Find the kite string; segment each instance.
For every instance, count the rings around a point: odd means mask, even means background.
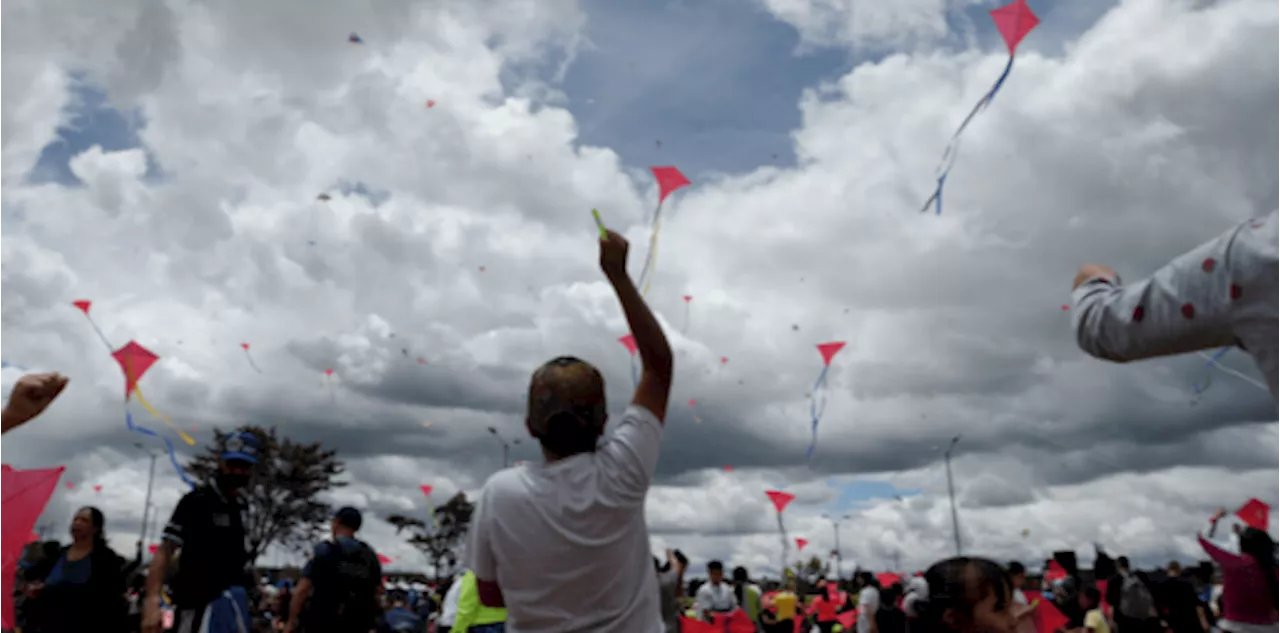
[[[1225,348],[1212,357],[1202,352],[1198,355],[1209,360],[1208,367],[1216,367],[1221,370],[1237,377],[1263,390],[1270,391],[1268,387],[1259,381],[1239,371],[1221,364],[1216,361],[1220,358],[1224,351],[1231,348]]]
[[[250,365],[257,373],[261,374],[262,372],[260,368],[256,364],[249,350],[245,348],[244,352]]]
[[[631,354],[629,362],[630,362],[631,375],[633,379],[633,387],[638,387],[639,381],[639,360],[636,354]]]
[[[942,193],[945,182],[958,154],[960,136],[974,117],[989,105],[1011,72],[1014,61],[1014,56],[1011,52],[1009,60],[1003,72],[985,95],[975,105],[953,134],[944,150],[943,155],[935,174],[937,181],[937,185],[934,192],[921,208],[922,212],[928,209],[931,204],[935,206],[937,215],[941,214]]]
[[[816,447],[818,424],[825,410],[826,403],[825,392],[825,383],[830,364],[825,364],[811,391],[811,400],[810,404],[812,440],[806,454],[806,459],[811,459]]]

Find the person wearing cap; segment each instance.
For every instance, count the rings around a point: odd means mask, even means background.
[[[162,542],[150,564],[143,613],[143,633],[158,633],[161,629],[161,595],[167,569],[180,549],[181,562],[172,584],[176,612],[174,632],[179,633],[217,632],[221,623],[230,619],[232,625],[238,619],[249,625],[247,587],[254,585],[247,568],[248,558],[242,514],[244,506],[238,494],[248,484],[258,460],[261,440],[251,432],[239,431],[224,437],[214,483],[196,487],[181,498],[163,532]]]
[[[343,507],[336,512],[331,522],[332,540],[317,544],[296,587],[285,632],[303,631],[307,633],[366,633],[377,627],[382,571],[376,552],[365,543],[354,536],[362,524],[362,514],[354,507]]]
[[[600,265],[621,304],[644,366],[634,395],[611,438],[603,438],[607,414],[604,379],[596,368],[578,358],[558,357],[533,372],[525,424],[530,434],[541,444],[544,461],[494,473],[485,485],[475,507],[467,550],[482,605],[507,608],[507,628],[522,633],[576,631],[663,633],[657,577],[653,572],[643,505],[657,464],[673,371],[672,353],[660,326],[626,272],[628,244],[620,235],[608,230],[600,240]]]

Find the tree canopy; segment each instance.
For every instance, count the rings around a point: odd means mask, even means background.
[[[342,462],[336,458],[336,451],[325,448],[319,443],[297,443],[286,437],[278,437],[276,429],[245,425],[231,432],[251,432],[260,440],[259,461],[253,472],[249,485],[241,493],[246,504],[245,523],[251,563],[272,544],[278,544],[295,551],[308,551],[313,543],[322,535],[333,515],[329,505],[319,500],[321,494],[346,484],[335,479],[344,472]],[[218,458],[223,440],[230,434],[214,430],[214,441],[188,463],[187,471],[201,483],[213,484],[218,470]]]
[[[386,517],[387,522],[396,527],[398,534],[407,530],[409,534],[407,541],[422,552],[432,563],[436,571],[437,581],[451,574],[458,563],[458,552],[466,536],[474,510],[474,504],[467,499],[464,493],[459,492],[444,503],[434,508],[425,520],[405,515],[396,514]]]

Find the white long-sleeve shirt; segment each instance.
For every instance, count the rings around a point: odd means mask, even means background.
[[[1277,292],[1280,252],[1277,212],[1239,224],[1227,232],[1178,257],[1143,281],[1122,287],[1118,278],[1092,277],[1073,290],[1073,323],[1080,348],[1091,356],[1121,362],[1237,345],[1249,353],[1265,376],[1274,399],[1277,395]]]
[[[696,593],[694,607],[696,612],[700,614],[705,611],[722,612],[729,612],[734,610],[738,605],[732,586],[728,583],[722,582],[716,586],[709,582],[700,586]]]

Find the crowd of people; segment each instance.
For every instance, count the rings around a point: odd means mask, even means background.
[[[1053,602],[1068,620],[1057,629],[1079,633],[1144,633],[1218,630],[1234,633],[1277,631],[1276,550],[1267,532],[1249,527],[1216,544],[1216,522],[1199,540],[1221,572],[1221,598],[1200,599],[1204,586],[1157,585],[1123,565],[1104,590],[1067,577],[1041,597],[1028,602],[1024,569],[977,558],[955,557],[938,562],[903,585],[879,586],[874,576],[862,571],[849,586],[834,579],[802,584],[794,578],[762,591],[740,567],[727,583],[721,563],[708,564],[708,580],[686,595],[686,558],[671,551],[666,562],[652,560],[643,507],[658,460],[674,369],[671,349],[659,324],[626,271],[628,243],[608,230],[600,240],[600,265],[622,306],[643,365],[638,384],[614,434],[604,437],[607,410],[603,377],[595,367],[572,356],[555,358],[533,372],[525,426],[542,447],[543,462],[500,471],[489,478],[476,504],[468,536],[466,569],[437,600],[385,592],[379,559],[356,535],[362,523],[358,509],[342,508],[332,518],[332,538],[317,545],[296,586],[276,594],[274,626],[284,631],[348,633],[421,628],[482,633],[684,631],[709,621],[763,631],[796,631],[807,622],[825,632],[843,631],[851,613],[858,633],[1011,633],[1022,630],[1041,600]],[[133,569],[105,544],[103,513],[91,507],[78,512],[71,526],[72,544],[52,553],[21,579],[23,633],[106,632],[245,633],[253,628],[255,583],[249,570],[239,491],[250,481],[257,459],[259,438],[248,432],[229,435],[223,443],[216,480],[184,495],[164,529],[163,542],[145,569]],[[1277,223],[1275,214],[1242,225],[1174,261],[1149,279],[1126,287],[1108,267],[1084,266],[1075,279],[1076,329],[1083,350],[1116,362],[1235,344],[1250,351],[1276,394]],[[66,386],[66,378],[52,374],[21,378],[3,415],[5,433],[35,418]],[[142,581],[132,627],[126,588],[131,571]],[[1182,582],[1171,566],[1169,582]]]

